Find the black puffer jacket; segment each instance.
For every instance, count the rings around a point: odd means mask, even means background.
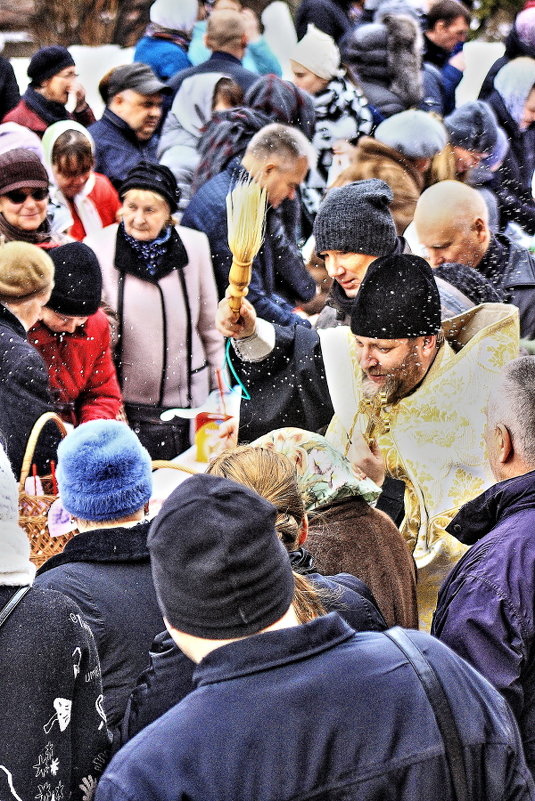
[[[416,21],[404,16],[386,15],[381,22],[375,22],[361,26],[345,39],[342,48],[342,60],[358,79],[369,102],[375,106],[385,118],[419,104],[423,97],[423,78],[420,45],[420,35]]]
[[[298,40],[306,34],[308,24],[312,23],[319,29],[331,36],[337,43],[346,34],[352,30],[353,26],[349,16],[349,11],[351,4],[351,0],[302,0],[296,14],[295,24]]]
[[[521,226],[528,234],[535,235],[535,205],[531,190],[531,182],[535,167],[535,125],[532,125],[522,132],[510,115],[499,92],[494,90],[486,101],[492,108],[496,116],[498,124],[503,128],[509,140],[510,146],[502,164],[496,172],[490,186],[498,199],[501,231],[510,222],[514,222]]]
[[[524,56],[535,58],[535,50],[527,45],[523,44],[519,38],[518,34],[514,25],[513,26],[505,41],[505,51],[502,57],[495,61],[489,70],[483,82],[479,95],[479,99],[486,100],[491,95],[494,90],[494,79],[501,68],[513,59]]]
[[[95,638],[101,664],[105,709],[111,729],[121,721],[129,694],[138,676],[148,664],[148,653],[153,639],[162,629],[164,624],[157,602],[151,574],[149,555],[146,543],[149,523],[145,521],[133,527],[96,529],[80,533],[69,542],[62,553],[49,559],[38,572],[36,586],[59,590],[77,602]]]

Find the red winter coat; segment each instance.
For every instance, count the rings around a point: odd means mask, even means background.
[[[10,121],[15,122],[35,132],[41,138],[50,123],[45,120],[25,102],[23,97],[16,106],[3,117],[2,123]],[[95,122],[95,118],[91,109],[88,105],[87,108],[80,112],[73,112],[68,116],[86,127]]]
[[[122,407],[122,398],[111,354],[109,322],[103,311],[99,309],[94,315],[90,316],[85,324],[74,333],[58,334],[51,331],[40,321],[29,331],[28,339],[39,351],[48,368],[51,393],[60,414],[67,421],[76,425],[95,419],[116,419]]]

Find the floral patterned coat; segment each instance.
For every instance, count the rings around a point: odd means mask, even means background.
[[[23,598],[0,630],[0,669],[3,709],[0,719],[0,799],[7,801],[91,801],[98,778],[108,761],[109,741],[105,717],[102,707],[102,692],[99,663],[93,637],[77,606],[60,593],[33,587]],[[4,606],[18,588],[0,585],[0,607]]]

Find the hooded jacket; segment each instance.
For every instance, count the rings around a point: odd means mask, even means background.
[[[535,678],[534,667],[535,621],[535,471],[498,483],[463,507],[448,526],[448,532],[463,544],[473,546],[453,569],[441,589],[431,632],[469,662],[499,690],[509,703],[519,724],[529,767],[535,773]]]
[[[356,75],[369,102],[375,106],[385,118],[419,104],[424,96],[421,57],[421,35],[416,21],[406,16],[386,15],[381,22],[375,22],[360,26],[345,40],[342,50],[343,61]]]
[[[189,77],[182,83],[176,95],[163,127],[157,151],[160,163],[170,168],[175,176],[180,192],[179,210],[184,210],[190,200],[193,175],[201,157],[197,149],[204,127],[211,119],[215,87],[220,79],[227,76],[217,71]]]

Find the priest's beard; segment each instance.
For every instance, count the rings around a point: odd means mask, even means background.
[[[365,398],[372,400],[377,397],[379,393],[384,393],[386,403],[393,404],[410,394],[421,381],[425,374],[416,353],[409,353],[399,367],[386,369],[380,365],[370,368],[366,371],[362,370],[362,391]],[[381,384],[377,384],[368,379],[369,375],[386,375],[385,380]]]

